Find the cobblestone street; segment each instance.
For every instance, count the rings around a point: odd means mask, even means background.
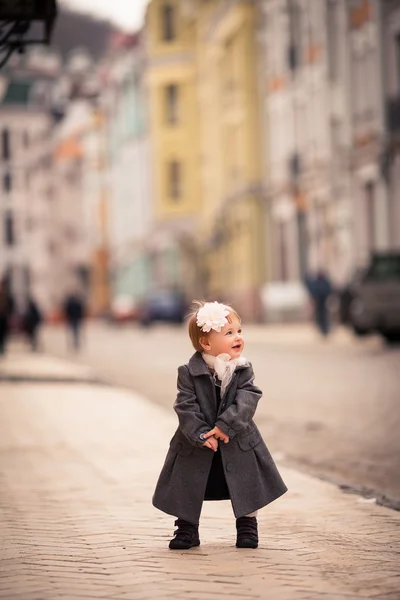
[[[400,514],[358,496],[345,494],[332,485],[279,465],[290,492],[262,511],[259,517],[261,542],[258,550],[239,550],[234,547],[235,527],[229,503],[205,503],[201,525],[201,546],[185,553],[169,551],[167,545],[173,530],[173,518],[158,512],[151,505],[152,491],[176,422],[175,417],[138,394],[91,383],[91,372],[53,358],[12,355],[2,363],[2,374],[24,369],[49,383],[0,383],[0,390],[0,599],[38,600],[102,598],[107,600],[169,598],[207,599],[211,597],[274,600],[354,599],[397,600],[400,596]]]
[[[322,340],[311,326],[253,326],[244,324],[245,346],[244,354],[254,365],[256,381],[265,394],[257,409],[256,421],[272,449],[285,459],[285,463],[336,483],[371,492],[386,501],[385,496],[400,505],[400,402],[400,347],[387,348],[379,337],[356,339],[346,330],[340,328],[327,340]],[[145,330],[134,327],[114,327],[92,322],[87,327],[82,351],[78,355],[68,352],[64,328],[49,328],[44,331],[43,344],[47,351],[90,367],[103,379],[138,392],[170,411],[175,397],[177,365],[187,362],[193,351],[185,328],[160,326]]]
[[[400,600],[400,0],[0,0],[0,600]]]

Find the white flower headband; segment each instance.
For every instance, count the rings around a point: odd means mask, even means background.
[[[228,321],[226,317],[230,312],[228,307],[216,301],[205,303],[203,307],[197,312],[197,324],[201,329],[204,332],[208,333],[213,328],[216,332],[220,332],[222,328]]]

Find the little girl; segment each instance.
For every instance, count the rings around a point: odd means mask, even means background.
[[[240,317],[232,307],[215,302],[194,302],[195,308],[189,319],[189,336],[196,351],[187,364],[178,368],[178,392],[174,407],[179,419],[179,426],[172,439],[153,497],[153,505],[164,512],[176,516],[174,537],[169,544],[169,548],[183,550],[200,545],[198,526],[203,501],[230,499],[236,519],[237,538],[236,546],[240,548],[258,548],[257,511],[285,493],[287,489],[253,419],[262,391],[255,386],[252,366],[242,355],[244,344]]]

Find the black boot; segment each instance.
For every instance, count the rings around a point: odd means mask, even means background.
[[[200,545],[199,535],[198,530],[198,525],[193,524],[182,519],[177,519],[175,522],[175,526],[177,526],[177,530],[174,532],[175,538],[170,541],[169,546],[170,549],[185,550]]]
[[[236,519],[237,539],[236,543],[236,547],[241,548],[252,548],[254,549],[258,547],[258,538],[257,517],[244,517],[246,516]]]

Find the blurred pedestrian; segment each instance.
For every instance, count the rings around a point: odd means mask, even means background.
[[[176,516],[174,537],[169,544],[170,549],[185,550],[200,545],[198,527],[203,500],[231,500],[236,520],[236,546],[242,548],[257,548],[258,542],[257,511],[285,493],[287,489],[253,419],[262,391],[255,386],[252,366],[242,355],[244,344],[239,314],[232,308],[217,302],[195,302],[189,321],[189,336],[196,351],[187,364],[178,368],[178,393],[174,406],[180,423],[172,439],[153,497],[153,505],[165,513]]]
[[[64,304],[64,313],[67,325],[70,330],[72,342],[72,347],[76,350],[80,349],[81,329],[85,314],[85,309],[83,300],[78,292],[71,292],[66,298]]]
[[[311,297],[313,304],[315,322],[319,330],[324,337],[328,336],[330,329],[330,322],[328,302],[333,293],[333,287],[328,275],[321,268],[317,273],[315,277],[311,276],[306,276],[305,283]]]
[[[14,302],[7,280],[3,279],[0,283],[0,356],[6,353],[6,346],[10,330],[10,323],[14,309]]]
[[[22,318],[23,329],[27,336],[32,350],[33,352],[37,351],[38,347],[38,331],[43,319],[42,314],[36,302],[32,296],[29,296],[27,300],[27,306]]]

